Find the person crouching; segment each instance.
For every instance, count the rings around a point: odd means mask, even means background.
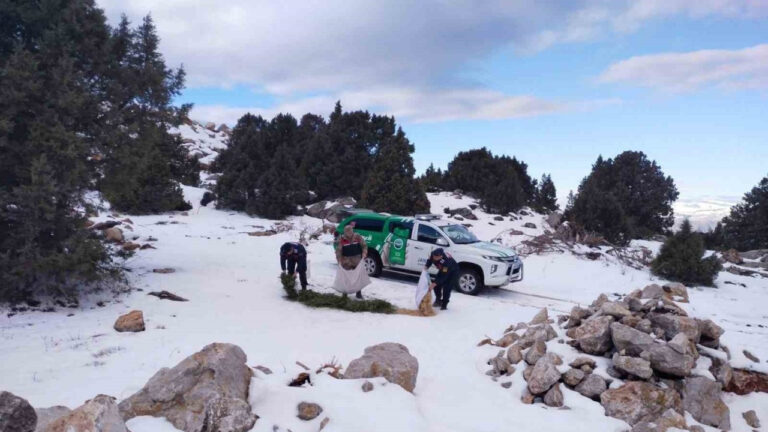
[[[441,248],[433,250],[425,266],[427,271],[432,264],[439,270],[434,281],[430,287],[435,293],[435,301],[433,306],[440,306],[440,310],[446,310],[449,302],[451,293],[458,282],[459,267],[455,260]]]
[[[282,245],[280,249],[280,264],[283,273],[287,273],[295,276],[295,273],[298,273],[302,290],[306,290],[308,285],[306,271],[307,273],[307,256],[306,249],[300,243],[292,242],[287,242]]]

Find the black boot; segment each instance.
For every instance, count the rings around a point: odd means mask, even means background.
[[[356,298],[359,299],[363,299],[361,292],[362,291],[358,291],[356,294]]]
[[[442,304],[440,308],[440,310],[447,310],[447,304]]]
[[[435,301],[434,301],[432,306],[435,307],[441,306],[441,300],[439,299],[435,299]]]

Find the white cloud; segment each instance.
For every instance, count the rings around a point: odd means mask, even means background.
[[[265,1],[237,0],[214,2],[207,0],[97,0],[113,23],[123,11],[136,23],[148,12],[155,19],[161,39],[161,49],[170,65],[185,64],[189,87],[227,87],[238,85],[257,88],[274,96],[279,101],[287,100],[304,105],[344,96],[345,105],[352,103],[347,96],[380,103],[399,113],[424,121],[458,118],[501,118],[558,111],[556,102],[545,102],[530,96],[512,96],[497,94],[459,76],[462,69],[501,50],[511,48],[519,52],[534,52],[561,43],[573,43],[592,39],[617,31],[631,31],[646,21],[681,14],[694,17],[714,15],[741,17],[768,16],[768,2],[761,0],[552,0],[493,0],[478,2],[467,0],[426,0],[415,2],[407,0],[269,0]],[[326,95],[314,98],[301,98],[305,94]],[[383,94],[394,89],[398,94]]]
[[[737,50],[703,50],[684,53],[665,53],[633,57],[613,64],[598,77],[601,82],[619,82],[677,92],[686,91],[708,86],[730,89],[747,89],[768,88],[768,43]]]

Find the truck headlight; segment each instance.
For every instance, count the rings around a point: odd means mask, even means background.
[[[498,265],[494,264],[493,264],[490,269],[491,274],[492,273],[495,273],[497,271],[498,267]]]
[[[498,262],[504,262],[504,258],[497,256],[481,256],[485,259]]]

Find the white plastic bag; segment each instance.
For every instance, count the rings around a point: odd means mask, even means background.
[[[365,268],[363,259],[361,260],[357,267],[351,270],[346,270],[342,267],[338,265],[333,287],[337,292],[349,294],[358,292],[363,288],[371,283],[370,279]]]
[[[422,271],[418,282],[416,292],[415,299],[415,303],[416,309],[418,309],[423,299],[427,294],[429,292],[429,288],[431,281],[430,277],[427,271]]]

